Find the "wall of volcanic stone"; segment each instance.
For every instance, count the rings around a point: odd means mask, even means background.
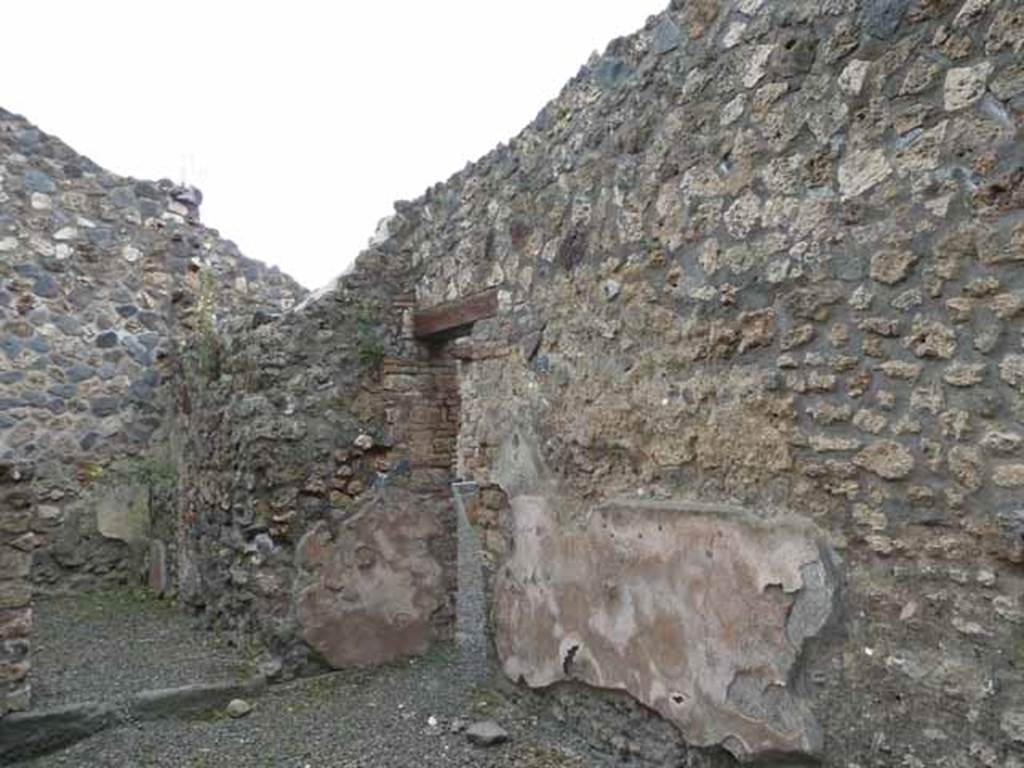
[[[438,349],[413,340],[408,256],[388,245],[365,252],[354,272],[279,319],[259,325],[230,323],[218,331],[223,341],[220,369],[214,376],[203,370],[198,349],[181,373],[175,441],[180,468],[179,499],[180,526],[178,568],[181,598],[208,623],[240,643],[257,640],[281,661],[286,675],[354,664],[377,663],[424,651],[434,640],[451,638],[454,626],[455,520],[449,490],[453,465],[458,391],[453,359]]]
[[[420,310],[497,290],[498,312],[447,345],[458,362],[459,426],[454,475],[479,482],[496,647],[506,674],[592,710],[610,747],[640,760],[652,750],[636,701],[676,727],[655,757],[712,766],[781,754],[835,766],[1020,766],[1023,760],[1024,368],[1024,148],[1024,10],[1010,0],[736,0],[679,2],[594,58],[518,137],[411,203],[401,203],[374,245],[335,290],[273,324],[228,336],[224,378],[190,384],[182,582],[212,619],[278,642],[278,651],[339,665],[359,659],[360,647],[331,644],[351,605],[371,630],[437,605],[437,563],[414,544],[437,541],[439,527],[366,488],[399,481],[404,466],[388,427],[388,396],[364,366],[383,355],[399,367],[428,353],[407,344],[408,291]],[[406,569],[418,585],[396,603],[368,604],[368,585]],[[384,562],[368,542],[374,528],[400,540],[401,562]],[[360,311],[383,345],[360,350]]]
[[[235,246],[198,222],[199,192],[167,182],[150,183],[110,174],[21,118],[0,110],[0,459],[33,463],[39,505],[33,526],[40,536],[31,575],[38,591],[64,591],[135,580],[149,553],[175,473],[160,432],[169,404],[163,385],[176,342],[202,333],[196,312],[203,297],[208,315],[279,310],[305,295],[303,289],[282,274],[241,256]],[[152,548],[160,560],[163,543]]]
[[[33,618],[29,572],[31,554],[38,536],[32,531],[35,509],[35,501],[31,485],[32,476],[28,467],[0,462],[0,718],[12,711],[19,711],[29,708],[31,688],[28,682],[30,667],[30,636]]]
[[[501,311],[462,340],[460,471],[498,492],[486,537],[494,570],[496,642],[508,674],[539,686],[574,680],[626,691],[676,724],[691,744],[721,745],[740,758],[780,752],[823,755],[829,765],[1020,765],[1022,758],[1024,398],[1024,194],[1020,132],[1024,103],[1024,11],[1014,2],[742,2],[680,2],[591,61],[521,135],[395,215],[393,240],[424,272],[416,293],[422,308],[498,287]],[[713,644],[671,634],[692,621]],[[586,595],[592,610],[581,616],[572,606]],[[695,537],[708,546],[686,555]]]

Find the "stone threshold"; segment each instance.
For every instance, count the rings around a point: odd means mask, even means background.
[[[43,710],[13,713],[0,719],[0,764],[8,764],[17,760],[25,760],[61,749],[111,727],[132,723],[172,718],[193,718],[207,716],[218,710],[223,710],[232,699],[245,697],[250,699],[260,696],[268,687],[268,679],[260,674],[241,682],[220,682],[195,684],[172,688],[145,690],[114,702],[104,703],[92,701],[73,704]]]

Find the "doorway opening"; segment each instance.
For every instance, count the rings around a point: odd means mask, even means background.
[[[442,429],[434,437],[434,445],[440,444],[439,438],[449,440],[448,470],[452,479],[448,491],[454,514],[454,534],[456,546],[454,576],[455,642],[462,671],[474,677],[488,675],[493,656],[489,630],[486,579],[479,534],[475,522],[475,512],[479,500],[480,490],[476,482],[460,476],[457,443],[460,424],[461,408],[459,389],[461,366],[468,364],[452,353],[456,340],[471,335],[475,322],[496,316],[498,307],[497,290],[491,289],[459,300],[417,312],[413,316],[414,335],[426,348],[430,358],[447,362],[451,367],[451,377],[440,400],[446,404],[441,420]],[[432,387],[436,398],[438,388],[436,378]]]

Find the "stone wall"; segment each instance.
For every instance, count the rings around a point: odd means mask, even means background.
[[[278,311],[300,299],[305,291],[278,271],[244,258],[233,244],[199,223],[199,191],[163,181],[154,183],[112,175],[18,116],[0,110],[0,458],[33,462],[43,524],[32,577],[42,591],[64,591],[135,579],[160,509],[149,500],[173,485],[173,469],[160,431],[169,403],[163,387],[167,360],[180,339],[202,334],[216,313]]]
[[[516,139],[421,200],[418,231],[402,243],[427,270],[417,289],[422,307],[496,286],[502,293],[502,315],[476,327],[466,346],[487,351],[462,368],[459,460],[483,486],[500,486],[510,503],[493,524],[497,645],[508,673],[537,686],[568,679],[626,691],[672,720],[692,744],[721,744],[742,758],[780,751],[821,755],[833,764],[1010,765],[1020,761],[1022,583],[1021,454],[1024,393],[1019,384],[1024,306],[1020,124],[1024,103],[1021,11],[1016,3],[691,3],[674,6],[635,36],[614,42]],[[827,542],[823,561],[809,550],[796,558],[800,577],[756,576],[750,598],[718,596],[687,548],[695,535],[735,578],[749,572],[732,537],[753,538],[761,525],[780,530],[793,515]],[[737,624],[722,611],[796,610],[809,595],[832,593],[831,550],[842,564],[841,600],[821,602],[800,641],[779,623]],[[716,601],[703,629],[687,618],[685,603],[696,598]],[[588,616],[571,613],[601,573],[609,593],[587,596]],[[718,639],[700,654],[673,626]],[[702,513],[703,534],[689,524],[694,503],[723,506]],[[650,598],[669,584],[668,616]],[[753,551],[751,562],[766,562],[774,544]]]
[[[38,526],[37,510],[31,487],[31,471],[27,468],[8,463],[0,463],[0,719],[9,712],[27,709],[30,704],[31,687],[27,681],[30,668],[30,635],[32,624],[32,595],[28,576],[31,554],[40,539],[33,530]]]
[[[196,340],[195,354],[178,360],[174,446],[180,514],[177,564],[182,595],[209,623],[263,643],[292,671],[376,661],[416,652],[451,634],[454,542],[448,483],[457,477],[480,485],[476,519],[486,550],[495,645],[507,675],[572,703],[574,719],[593,733],[652,733],[651,745],[618,739],[638,763],[719,766],[746,760],[817,761],[828,766],[1018,766],[1024,762],[1024,571],[1024,272],[1024,200],[1020,128],[1024,105],[1024,14],[1009,0],[680,1],[590,62],[518,137],[411,203],[400,203],[352,272],[278,319],[241,312]],[[417,336],[417,316],[453,320]],[[492,296],[494,312],[475,311]]]
[[[506,672],[532,686],[575,683],[622,691],[666,717],[691,744],[722,747],[738,758],[820,759],[827,765],[1020,765],[1022,760],[1022,559],[1024,235],[1020,127],[1024,107],[1023,18],[1017,2],[956,1],[679,2],[593,59],[522,134],[411,204],[400,204],[369,252],[408,262],[395,290],[415,289],[419,310],[497,290],[498,311],[450,344],[459,364],[458,474],[482,486],[480,518],[492,573],[495,640]],[[313,305],[264,332],[283,343],[352,332]],[[320,302],[338,301],[353,285],[344,281]],[[308,387],[294,401],[325,401]],[[316,472],[337,471],[322,454]],[[694,752],[695,765],[721,756]]]
[[[421,344],[413,337],[408,258],[386,246],[366,253],[354,273],[275,322],[253,327],[225,327],[221,370],[215,378],[204,373],[195,356],[184,370],[178,405],[181,528],[179,568],[181,596],[213,626],[240,642],[259,640],[281,660],[286,674],[330,666],[375,663],[423,651],[431,642],[453,636],[455,585],[455,517],[448,489],[452,477],[458,394],[453,362],[440,347]]]

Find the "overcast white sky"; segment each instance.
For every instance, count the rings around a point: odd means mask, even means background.
[[[411,199],[520,131],[596,49],[601,51],[610,39],[638,30],[648,16],[666,8],[669,0],[378,0],[259,2],[116,0],[35,0],[5,3],[0,103],[114,172],[149,179],[165,177],[198,185],[204,191],[203,220],[240,245],[245,255],[278,265],[308,287],[317,287],[342,271],[353,260],[396,199]]]

